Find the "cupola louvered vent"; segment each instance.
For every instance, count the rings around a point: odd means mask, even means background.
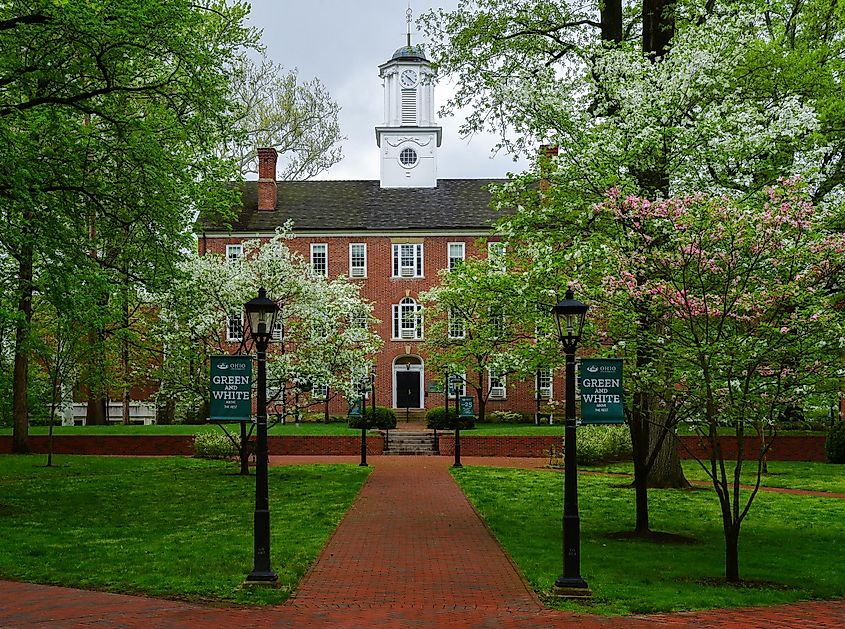
[[[401,94],[401,121],[402,125],[417,125],[416,89],[402,89]]]

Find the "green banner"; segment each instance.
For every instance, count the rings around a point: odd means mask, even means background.
[[[459,396],[459,417],[474,417],[474,396]]]
[[[211,356],[210,401],[210,421],[250,421],[252,416],[252,401],[251,397],[252,377],[252,357],[240,355],[228,356]]]
[[[358,398],[358,400],[351,404],[348,411],[348,417],[362,417],[362,400]]]
[[[624,423],[623,390],[623,359],[601,359],[581,358],[580,363],[581,424],[617,424]]]

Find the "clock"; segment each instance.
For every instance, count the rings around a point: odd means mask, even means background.
[[[410,88],[415,86],[417,82],[417,73],[413,70],[407,69],[402,71],[400,77],[400,82],[403,87]]]

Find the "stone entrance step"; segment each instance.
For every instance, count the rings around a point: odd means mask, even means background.
[[[438,453],[434,436],[434,434],[429,432],[423,432],[399,431],[391,430],[386,435],[386,447],[383,453],[386,455],[434,455]]]

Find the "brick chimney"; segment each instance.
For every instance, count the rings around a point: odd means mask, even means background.
[[[549,173],[550,160],[558,156],[559,152],[559,147],[556,145],[541,145],[539,150],[540,156],[539,160],[541,180],[539,186],[541,191],[545,192],[550,188]]]
[[[273,148],[258,148],[258,175],[259,177],[257,187],[257,211],[272,211],[276,210],[277,190],[276,178],[277,156],[277,151]]]

